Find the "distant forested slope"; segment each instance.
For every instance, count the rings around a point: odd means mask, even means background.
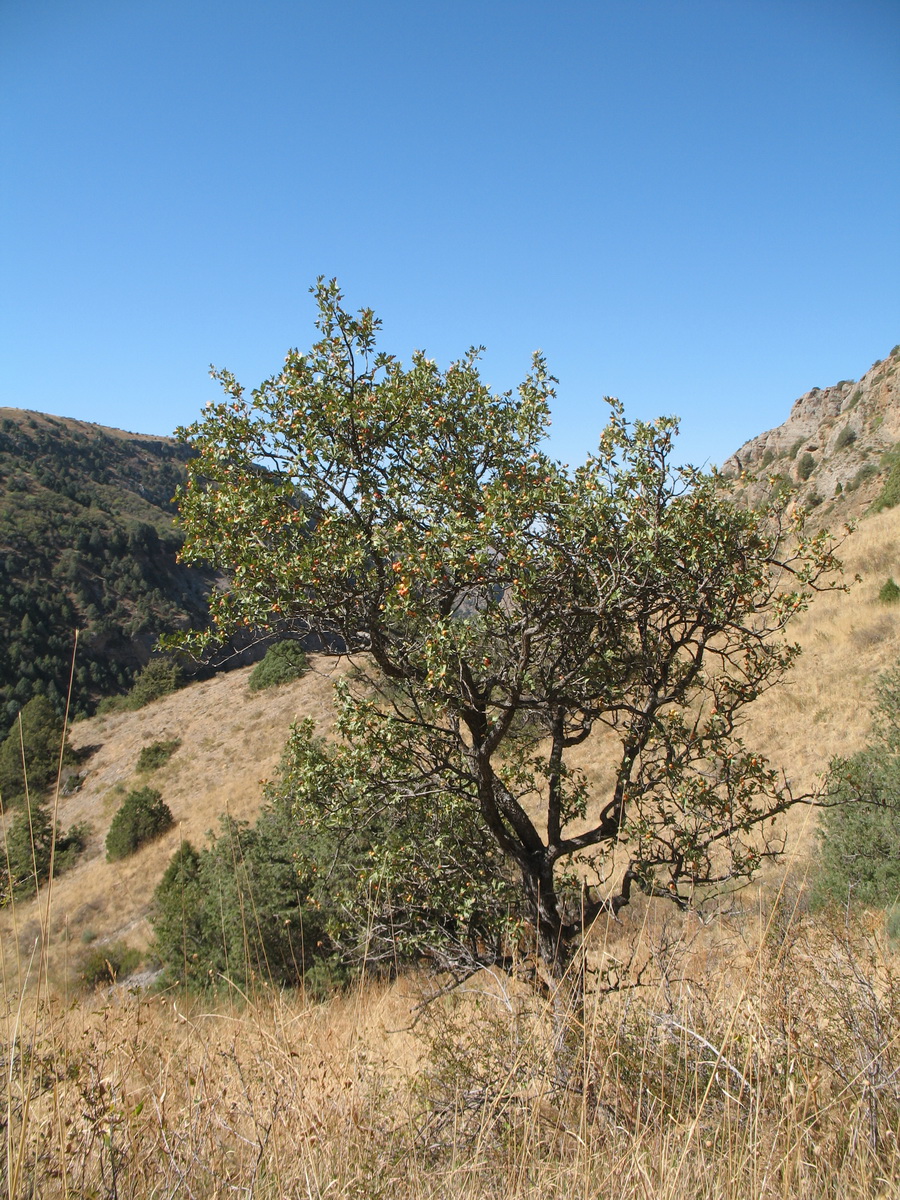
[[[0,410],[0,737],[24,703],[35,694],[44,694],[59,708],[67,690],[75,628],[81,629],[75,676],[74,711],[89,711],[98,697],[127,689],[160,632],[205,622],[210,576],[176,563],[181,538],[173,524],[175,488],[184,477],[189,448],[169,439],[130,434],[87,423],[9,408]]]

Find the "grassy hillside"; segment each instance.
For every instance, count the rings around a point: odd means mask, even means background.
[[[59,798],[59,819],[65,828],[86,821],[93,829],[87,848],[77,865],[54,883],[53,928],[60,936],[51,951],[50,960],[57,981],[64,984],[65,964],[73,966],[87,944],[114,942],[124,938],[143,950],[152,934],[146,917],[152,894],[171,855],[184,839],[201,846],[224,812],[238,819],[253,818],[260,804],[263,780],[275,771],[292,720],[311,714],[324,732],[330,728],[332,684],[336,665],[327,660],[314,660],[314,668],[300,681],[254,694],[249,686],[250,667],[192,684],[137,711],[94,717],[74,724],[70,740],[77,749],[95,748],[83,766],[84,780],[78,792]],[[174,829],[136,854],[119,862],[106,862],[105,840],[113,815],[129,790],[150,784],[161,792],[175,819]],[[143,746],[179,739],[181,744],[168,762],[149,776],[138,771],[138,761]],[[29,945],[38,926],[38,902],[31,907],[19,905],[17,943],[21,950]],[[0,930],[9,931],[9,913],[0,911]]]
[[[181,539],[173,524],[175,488],[183,478],[188,449],[171,439],[135,435],[86,423],[13,409],[0,409],[0,613],[0,737],[16,713],[34,694],[44,694],[60,709],[67,690],[75,628],[82,630],[75,682],[75,712],[89,711],[97,697],[125,690],[160,632],[204,622],[210,577],[175,562]]]
[[[877,921],[811,921],[798,912],[791,884],[745,894],[714,926],[644,903],[592,931],[588,962],[616,991],[593,994],[570,1026],[565,1087],[555,1072],[558,1010],[499,974],[484,973],[463,990],[419,1008],[434,980],[411,973],[389,983],[367,981],[321,1004],[301,991],[280,993],[261,978],[221,999],[142,993],[140,976],[80,998],[68,986],[86,952],[111,953],[110,932],[142,942],[142,902],[172,840],[141,851],[125,873],[96,862],[58,881],[50,909],[34,904],[3,918],[5,1025],[0,1040],[8,1082],[0,1177],[12,1197],[113,1196],[135,1200],[152,1195],[355,1198],[393,1195],[428,1200],[481,1200],[614,1195],[630,1200],[779,1198],[881,1200],[900,1194],[900,1087],[900,976]],[[247,751],[273,745],[276,722],[302,704],[328,729],[327,679],[316,675],[271,696],[269,707],[228,720],[214,736],[207,722],[239,707],[242,673],[188,689],[202,694],[191,713],[165,709],[175,697],[102,729],[89,721],[82,732],[105,732],[120,749],[96,760],[97,784],[121,782],[145,736],[171,733],[176,717],[205,723],[175,727],[186,735],[161,784],[192,832],[225,796],[201,785],[234,736],[248,735],[232,761],[230,803],[255,804]],[[175,764],[185,748],[207,752],[205,760]],[[150,724],[128,731],[138,715]]]

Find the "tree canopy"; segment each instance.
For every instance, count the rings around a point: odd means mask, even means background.
[[[532,941],[539,960],[556,973],[596,914],[626,905],[633,886],[689,904],[697,889],[747,878],[775,847],[766,833],[774,817],[797,800],[776,770],[737,736],[741,710],[785,676],[798,650],[784,639],[784,628],[835,561],[826,537],[804,538],[801,513],[747,511],[732,503],[719,476],[671,464],[675,419],[628,423],[614,399],[596,451],[573,472],[551,459],[544,448],[555,384],[540,353],[516,393],[494,394],[480,378],[476,348],[444,370],[420,352],[407,368],[375,347],[379,323],[370,310],[349,314],[335,282],[318,281],[319,339],[308,353],[290,351],[281,370],[248,395],[231,373],[218,371],[225,397],[183,433],[196,451],[180,501],[186,559],[227,571],[232,587],[213,598],[211,638],[225,639],[237,626],[297,637],[314,631],[328,652],[355,658],[358,677],[341,688],[340,745],[318,745],[307,727],[295,730],[288,781],[299,821],[335,831],[349,886],[366,902],[367,946],[396,954],[398,942],[462,972],[509,955],[512,929]],[[603,793],[571,761],[586,738],[602,733],[609,783]]]

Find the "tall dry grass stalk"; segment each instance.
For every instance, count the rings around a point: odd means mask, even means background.
[[[15,914],[13,920],[16,949],[17,979],[15,989],[10,990],[5,969],[5,955],[0,953],[4,965],[3,984],[4,997],[15,998],[15,1006],[4,1004],[5,1028],[4,1064],[7,1086],[4,1174],[9,1198],[21,1193],[31,1095],[34,1091],[36,1063],[34,1045],[38,1030],[44,1023],[42,1019],[48,992],[47,954],[50,935],[50,918],[54,877],[56,842],[53,837],[50,852],[49,878],[44,888],[38,932],[24,962]],[[63,767],[77,655],[78,634],[75,630],[51,816],[53,830],[57,828]],[[31,823],[32,809],[22,723],[20,713],[18,727],[25,791],[25,805],[32,834],[32,865],[37,880],[38,869],[34,835]],[[16,1090],[23,1098],[20,1119],[16,1122],[14,1108]],[[51,1019],[47,1031],[53,1036],[55,1027]],[[8,853],[6,859],[7,874],[11,875]]]

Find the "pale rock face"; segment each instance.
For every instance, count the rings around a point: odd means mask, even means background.
[[[844,381],[825,389],[813,389],[795,401],[788,419],[781,425],[749,440],[723,464],[723,474],[736,481],[736,493],[753,505],[762,502],[773,486],[783,481],[798,488],[797,501],[815,512],[817,523],[825,524],[855,516],[867,510],[880,492],[891,463],[884,455],[900,446],[900,346],[895,347],[888,358],[872,366],[858,382]]]

